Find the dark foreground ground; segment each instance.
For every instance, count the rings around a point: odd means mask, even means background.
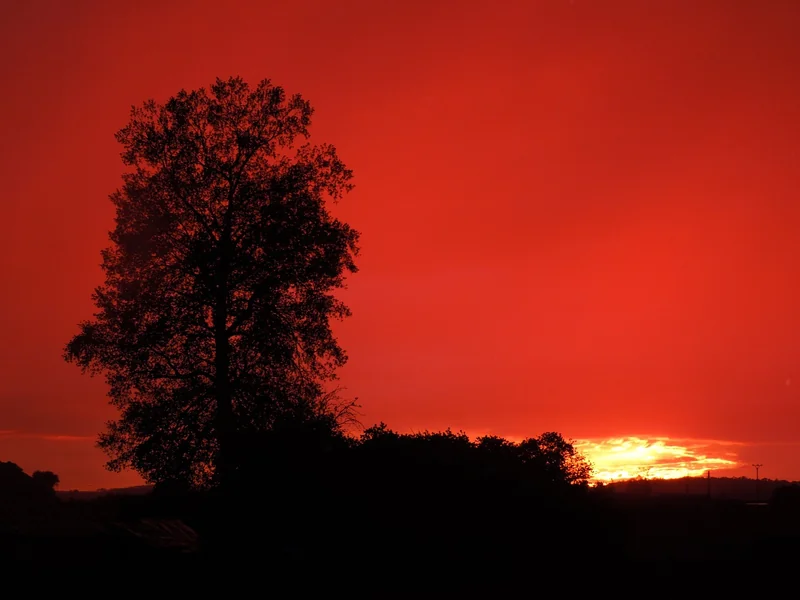
[[[257,560],[265,570],[280,576],[298,569],[304,572],[356,570],[406,578],[423,572],[479,575],[498,568],[520,573],[545,572],[555,566],[626,564],[655,575],[685,573],[686,566],[726,562],[746,565],[796,565],[800,559],[800,507],[692,497],[642,497],[591,492],[581,498],[538,499],[528,502],[459,501],[451,497],[405,496],[372,503],[352,497],[323,501],[320,497],[293,498],[292,502],[276,502],[266,492],[246,498],[224,499],[205,496],[110,496],[89,500],[59,501],[47,510],[7,523],[0,532],[0,561],[6,566],[12,563],[80,567],[106,564],[207,569]]]

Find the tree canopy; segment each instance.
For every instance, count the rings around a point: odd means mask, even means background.
[[[43,489],[54,492],[56,487],[60,484],[60,479],[58,475],[50,471],[41,471],[37,470],[32,473],[31,478],[34,483]]]
[[[379,463],[406,464],[410,470],[417,471],[432,468],[434,481],[441,478],[442,469],[454,469],[473,478],[487,478],[496,484],[503,480],[521,482],[540,487],[587,484],[592,475],[592,466],[570,441],[557,432],[546,432],[537,437],[529,437],[518,443],[496,436],[479,437],[473,441],[463,432],[456,433],[448,429],[442,432],[421,432],[410,434],[398,434],[382,423],[364,430],[356,448],[377,462],[373,467],[388,472],[390,466]]]
[[[56,500],[55,487],[58,483],[59,479],[57,475],[49,471],[35,471],[32,476],[25,473],[23,469],[15,463],[0,461],[0,534],[9,526],[16,527],[21,524],[39,521],[50,516]]]
[[[101,253],[105,282],[92,294],[97,311],[66,346],[65,358],[92,374],[105,374],[111,402],[121,411],[119,419],[110,423],[98,442],[111,458],[107,466],[115,471],[130,466],[151,482],[174,480],[202,486],[235,470],[235,442],[240,433],[263,431],[288,414],[301,418],[332,409],[326,385],[348,358],[331,332],[330,321],[348,316],[350,311],[333,293],[344,285],[345,274],[355,272],[359,233],[330,214],[329,205],[350,190],[352,176],[332,146],[307,143],[313,108],[299,95],[290,96],[266,79],[252,88],[239,77],[216,81],[208,90],[182,91],[162,104],[150,100],[132,109],[129,123],[116,134],[127,168],[121,188],[110,196],[116,210],[116,226],[110,234],[111,245]]]

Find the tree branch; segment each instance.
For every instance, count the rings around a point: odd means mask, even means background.
[[[175,379],[186,380],[195,378],[199,376],[205,377],[213,382],[215,377],[199,368],[187,373],[181,373],[166,353],[160,350],[152,349],[151,351],[157,356],[163,359],[167,366],[172,370],[172,374],[163,374],[156,378],[167,379]]]
[[[176,195],[193,214],[199,223],[212,239],[218,240],[217,236],[211,226],[207,223],[205,218],[202,214],[186,197],[183,191],[183,186],[178,185],[173,168],[172,170],[166,161],[166,152],[162,159],[162,166],[164,170],[168,175],[171,186]]]

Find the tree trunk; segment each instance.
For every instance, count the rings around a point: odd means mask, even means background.
[[[215,366],[216,376],[215,385],[216,407],[216,429],[218,448],[218,458],[216,468],[218,481],[223,487],[229,483],[231,474],[234,467],[231,451],[232,437],[234,433],[233,412],[231,392],[229,382],[229,346],[226,331],[221,334],[217,331],[215,335],[216,349]]]
[[[228,254],[227,249],[223,243],[218,267],[214,319],[215,351],[215,393],[216,407],[215,424],[218,447],[218,455],[216,467],[216,477],[221,487],[228,487],[235,466],[231,447],[234,441],[235,428],[230,380],[230,346],[227,329],[228,309]]]

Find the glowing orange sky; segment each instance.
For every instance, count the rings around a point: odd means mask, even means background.
[[[106,474],[91,439],[114,412],[106,406],[104,384],[61,362],[62,347],[92,310],[89,293],[102,277],[98,265],[113,213],[106,196],[117,187],[122,167],[113,133],[127,121],[130,105],[238,74],[253,82],[265,77],[308,98],[316,108],[313,140],[333,142],[356,175],[357,188],[336,211],[363,233],[361,267],[345,295],[355,315],[336,329],[351,361],[342,374],[349,395],[360,397],[366,425],[381,419],[397,430],[453,427],[519,437],[555,430],[575,439],[605,440],[635,436],[693,449],[697,440],[728,440],[739,464],[764,463],[763,476],[800,478],[798,409],[800,330],[800,154],[799,3],[793,1],[677,0],[669,3],[626,0],[327,2],[32,2],[3,3],[0,42],[3,234],[0,238],[0,459],[60,473],[64,488],[126,485],[135,476]]]

